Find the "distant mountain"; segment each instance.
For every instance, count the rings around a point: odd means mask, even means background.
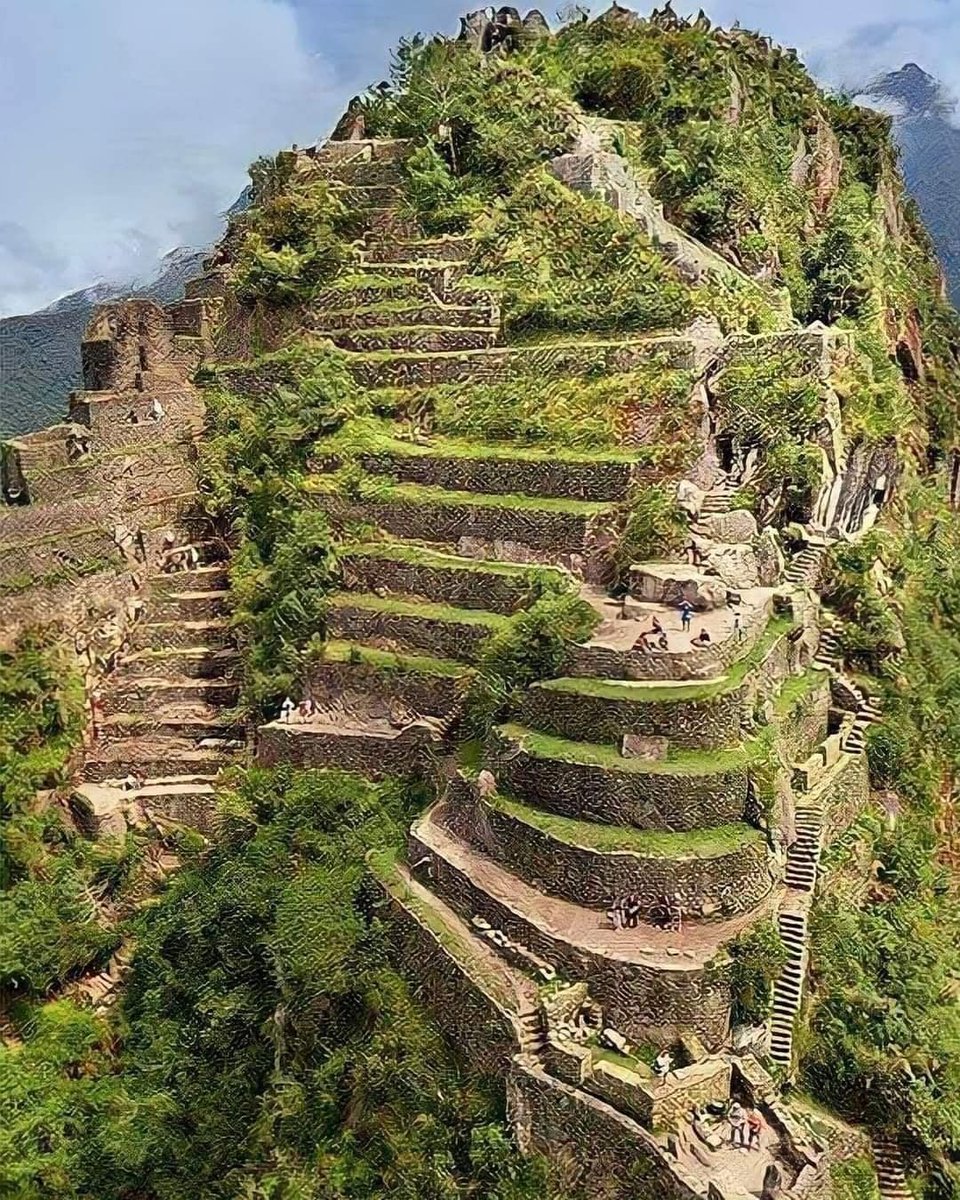
[[[914,63],[909,63],[900,70],[881,77],[866,87],[858,101],[889,113],[894,119],[896,136],[902,152],[904,172],[909,189],[917,201],[947,274],[953,303],[960,308],[960,134],[955,103],[939,82]]]
[[[80,386],[80,342],[85,328],[97,305],[109,300],[133,295],[149,297],[165,303],[181,298],[186,280],[199,274],[206,250],[178,249],[165,256],[155,277],[147,282],[122,285],[99,284],[65,296],[39,312],[27,315],[0,319],[0,438],[30,431],[58,421],[65,413],[67,392]]]

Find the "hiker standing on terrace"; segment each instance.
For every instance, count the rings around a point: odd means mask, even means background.
[[[693,607],[687,600],[683,600],[680,605],[681,623],[682,632],[689,632],[691,625],[693,611]]]

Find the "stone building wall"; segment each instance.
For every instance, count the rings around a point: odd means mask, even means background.
[[[703,916],[725,919],[754,909],[770,891],[773,883],[765,845],[760,839],[710,858],[675,858],[646,856],[633,852],[600,851],[557,839],[490,803],[468,799],[462,789],[437,812],[437,820],[463,841],[502,864],[537,889],[579,905],[605,912],[616,897],[637,893],[643,905],[652,908],[666,895],[683,894],[691,919]]]
[[[590,980],[591,994],[604,1009],[606,1021],[635,1041],[670,1046],[683,1031],[695,1031],[709,1049],[719,1049],[729,1029],[730,989],[728,974],[720,967],[691,967],[678,960],[676,967],[662,968],[605,957],[565,941],[559,933],[537,927],[475,885],[463,871],[436,855],[418,835],[415,825],[408,838],[408,861],[431,861],[431,888],[467,920],[478,914],[509,938],[551,964],[563,978]]]
[[[749,798],[749,776],[745,767],[703,775],[619,770],[538,756],[523,750],[517,742],[501,733],[493,733],[487,747],[486,764],[501,782],[502,790],[550,813],[605,824],[632,825],[638,828],[685,831],[743,821]]]
[[[685,1175],[644,1128],[603,1101],[550,1076],[538,1069],[517,1063],[508,1077],[508,1112],[522,1150],[542,1155],[556,1164],[571,1194],[580,1190],[587,1200],[702,1200],[701,1182]]]
[[[474,624],[423,616],[399,614],[339,604],[330,607],[327,619],[327,628],[330,636],[355,641],[374,641],[382,644],[409,647],[437,657],[475,663],[481,654],[483,645],[493,631],[490,625],[478,623]]]
[[[779,719],[777,729],[777,740],[782,754],[787,762],[802,762],[826,738],[830,703],[830,682],[825,675],[822,681],[807,691],[790,710]]]
[[[868,760],[866,754],[856,755],[845,754],[829,774],[820,793],[823,805],[823,845],[827,846],[836,838],[843,834],[870,803],[870,789]]]
[[[687,748],[718,748],[732,744],[739,739],[744,691],[742,687],[706,700],[643,700],[617,699],[578,692],[571,692],[535,685],[526,692],[522,701],[520,721],[525,725],[567,739],[619,745],[624,734],[667,738],[672,745]]]

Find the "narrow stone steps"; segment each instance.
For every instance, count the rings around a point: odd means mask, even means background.
[[[780,936],[787,950],[788,958],[781,975],[774,985],[772,1011],[770,1022],[770,1055],[775,1062],[786,1070],[790,1069],[792,1062],[794,1022],[801,1006],[806,965],[807,945],[807,919],[802,913],[781,912],[777,919]]]
[[[236,704],[239,696],[239,684],[234,681],[198,678],[184,679],[137,677],[121,681],[107,691],[104,700],[104,710],[108,715],[153,713],[171,704],[184,705],[198,704],[230,707]]]
[[[330,180],[331,188],[350,210],[372,210],[390,208],[398,203],[402,196],[402,190],[398,185],[390,183],[368,184],[355,181],[334,180]]]
[[[242,726],[222,714],[215,706],[191,705],[189,713],[171,711],[174,705],[165,710],[157,709],[138,713],[126,712],[105,717],[99,727],[102,738],[107,742],[153,735],[167,735],[197,742],[207,738],[226,739],[242,738],[243,734]]]
[[[332,163],[325,167],[321,163],[321,168],[331,182],[347,187],[379,188],[384,187],[402,187],[406,177],[396,162],[364,158],[359,155],[354,158]]]
[[[213,592],[226,593],[228,584],[228,568],[220,563],[210,563],[191,570],[172,573],[156,573],[150,576],[148,585],[152,596],[164,597],[172,593],[186,592],[192,594],[203,592]]]
[[[195,743],[175,739],[143,738],[137,741],[126,739],[110,744],[101,744],[84,760],[83,773],[85,781],[93,783],[123,780],[134,773],[141,773],[147,780],[184,781],[215,778],[219,771],[232,762],[230,754],[223,750],[215,751],[198,748]]]
[[[224,619],[216,620],[203,620],[159,621],[139,622],[133,629],[130,642],[131,651],[171,649],[193,650],[202,648],[219,649],[234,646],[233,634],[229,622]]]
[[[912,1200],[914,1194],[907,1186],[905,1169],[902,1153],[898,1143],[891,1138],[875,1137],[873,1141],[873,1154],[878,1180],[879,1189],[882,1200]]]
[[[220,591],[211,589],[193,591],[185,590],[170,591],[150,602],[150,616],[157,622],[178,619],[189,622],[223,617],[228,610],[227,600],[230,593],[225,590]]]
[[[451,236],[417,240],[383,239],[374,234],[367,234],[364,240],[364,251],[380,261],[389,262],[420,262],[425,260],[447,262],[464,262],[471,258],[477,247],[476,239],[466,236]]]
[[[238,674],[241,668],[241,660],[238,652],[232,648],[197,647],[192,649],[144,650],[122,657],[116,670],[111,677],[112,683],[140,679],[163,678],[170,679],[182,678],[195,679],[207,678],[226,679]]]

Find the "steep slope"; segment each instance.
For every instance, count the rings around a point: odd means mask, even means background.
[[[783,1193],[799,1200],[849,1200],[912,1180],[931,1197],[956,1195],[958,921],[957,731],[960,321],[943,300],[928,237],[904,192],[886,119],[819,91],[794,56],[759,36],[657,12],[647,21],[617,6],[552,33],[538,13],[471,13],[457,42],[404,43],[388,82],[352,104],[329,142],[254,163],[252,198],[178,304],[131,302],[100,309],[83,342],[84,380],[66,423],[5,447],[0,573],[10,626],[47,613],[78,655],[94,608],[129,593],[140,616],[128,644],[89,663],[97,748],[69,764],[91,807],[113,763],[156,765],[172,824],[205,825],[214,843],[136,926],[138,945],[114,1045],[87,1052],[83,1151],[56,1143],[78,1195],[405,1195],[670,1200]],[[34,994],[9,1017],[29,1096],[44,1049]],[[169,567],[167,522],[218,563],[146,582],[158,552]],[[50,1140],[30,1098],[19,1125],[33,1181],[52,1168]],[[450,1050],[505,1103],[521,1165],[490,1107],[451,1063]],[[735,1102],[761,1114],[752,1153],[739,1149]],[[79,1065],[55,1043],[68,1113]],[[166,768],[214,748],[201,775]],[[36,885],[28,853],[11,896]],[[180,782],[196,789],[190,812],[178,806]]]

